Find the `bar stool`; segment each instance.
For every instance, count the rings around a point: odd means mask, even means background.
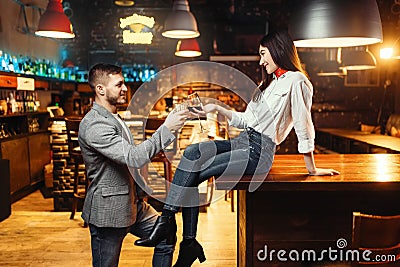
[[[74,216],[77,209],[78,201],[85,198],[88,185],[88,180],[86,176],[86,171],[80,172],[79,169],[81,165],[85,171],[83,158],[81,152],[78,141],[78,137],[79,125],[82,118],[70,117],[65,118],[67,134],[68,148],[69,153],[71,161],[74,165],[73,195],[71,211],[70,219],[74,219]],[[83,180],[81,183],[80,180],[80,174],[83,174]],[[86,223],[84,223],[84,227],[88,227]]]
[[[400,266],[400,215],[388,216],[382,216],[365,214],[358,212],[353,212],[353,220],[352,243],[353,249],[359,250],[361,255],[363,251],[368,250],[373,253],[368,257],[372,260],[374,260],[377,255],[382,259],[390,257],[395,257],[389,261],[383,262],[376,261],[366,261],[360,257],[360,261],[353,261],[351,266],[370,266],[391,267]]]
[[[225,201],[229,201],[227,200],[230,199],[231,209],[231,210],[233,213],[235,209],[234,208],[234,190],[225,190]]]

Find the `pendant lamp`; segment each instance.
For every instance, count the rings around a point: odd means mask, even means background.
[[[382,25],[378,7],[376,0],[336,0],[332,1],[322,0],[306,0],[302,1],[296,1],[291,16],[291,20],[289,24],[289,30],[294,42],[297,47],[346,47],[366,45],[377,43],[382,41]]]
[[[195,18],[193,14],[191,13],[189,8],[189,4],[187,0],[175,0],[173,3],[173,9],[171,13],[167,17],[164,24],[164,30],[162,33],[163,36],[169,38],[180,39],[197,38],[200,34],[197,27],[197,23]]]
[[[337,76],[341,77],[347,75],[347,70],[340,67],[342,66],[336,61],[327,61],[323,63],[320,70],[317,74],[319,76]]]
[[[62,5],[61,0],[49,0],[47,8],[40,18],[37,30],[36,30],[35,34],[39,36],[55,38],[73,38],[76,36],[73,32],[72,25],[70,21],[64,12]]]
[[[327,49],[326,50],[326,61],[321,64],[321,68],[317,74],[319,76],[337,76],[341,77],[346,75],[348,70],[341,68],[341,48],[329,48]]]
[[[114,4],[118,6],[127,7],[133,6],[135,3],[134,1],[130,0],[114,0]]]
[[[190,39],[183,39],[178,41],[176,49],[175,55],[181,57],[196,57],[201,56],[202,52],[201,53],[200,47],[196,39],[192,38]]]
[[[353,48],[344,48],[342,51],[342,65],[344,65],[340,68],[344,68],[347,70],[363,70],[372,69],[376,68],[376,60],[373,54],[365,47],[357,47]]]

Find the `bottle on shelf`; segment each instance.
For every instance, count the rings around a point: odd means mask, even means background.
[[[37,107],[36,102],[38,101],[36,96],[36,92],[27,91],[19,90],[21,91],[16,91],[15,102],[15,112],[20,113],[32,112],[37,111]]]
[[[6,95],[6,91],[1,90],[0,93],[0,115],[5,115],[7,111]]]
[[[8,68],[8,56],[6,52],[1,51],[1,67],[2,71],[9,71]]]
[[[14,92],[10,92],[9,96],[9,100],[11,108],[11,113],[16,113],[17,111],[17,107],[14,95]]]
[[[25,100],[26,106],[26,112],[34,112],[35,110],[34,111],[35,107],[34,109],[35,104],[33,103],[35,103],[34,96],[33,92],[26,91],[26,96]]]
[[[16,91],[15,101],[16,103],[16,113],[20,113],[24,112],[23,107],[23,103],[22,92],[24,91]]]
[[[7,105],[7,109],[6,113],[7,115],[11,115],[12,113],[12,106],[10,100],[10,99],[8,96],[6,100]]]

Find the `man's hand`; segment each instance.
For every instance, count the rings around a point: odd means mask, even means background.
[[[183,125],[188,117],[190,113],[189,110],[185,109],[186,110],[183,110],[175,112],[174,111],[170,112],[165,121],[164,124],[171,132],[174,132],[180,129]]]

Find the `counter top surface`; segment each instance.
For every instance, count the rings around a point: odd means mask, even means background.
[[[375,134],[354,130],[349,129],[331,128],[320,128],[315,130],[317,131],[327,133],[333,135],[358,141],[376,146],[390,149],[394,151],[400,152],[400,138],[386,135],[379,134]]]
[[[306,169],[302,154],[295,154],[291,155],[275,155],[275,159],[269,175],[258,175],[257,178],[266,178],[263,182],[259,189],[268,191],[291,190],[295,191],[300,190],[316,190],[327,191],[342,190],[346,191],[359,190],[379,190],[383,189],[387,190],[400,191],[400,154],[319,154],[315,155],[316,166],[322,168],[332,168],[338,170],[341,174],[332,176],[309,176]],[[249,174],[242,177],[237,177],[231,176],[218,178],[216,184],[217,189],[232,189],[246,190],[248,187],[253,177]]]

